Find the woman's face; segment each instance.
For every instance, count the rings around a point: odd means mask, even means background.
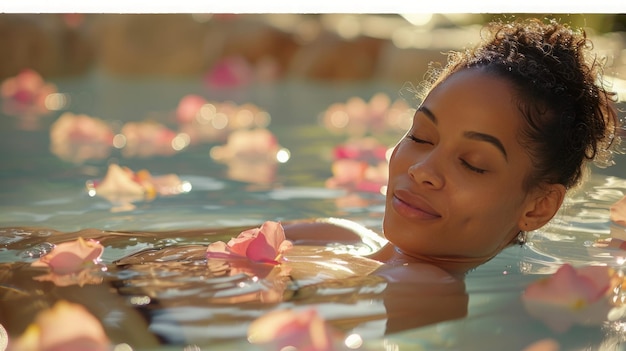
[[[414,116],[412,127],[395,147],[389,166],[389,179],[383,228],[386,238],[406,255],[422,259],[483,263],[509,244],[524,225],[522,216],[530,200],[521,184],[531,168],[531,160],[517,139],[522,117],[514,100],[512,86],[505,80],[474,69],[466,69],[453,74],[432,90]]]

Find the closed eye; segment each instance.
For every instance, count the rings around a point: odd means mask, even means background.
[[[417,143],[422,144],[433,144],[432,142],[421,139],[418,138],[413,135],[409,134],[408,133],[407,138]]]
[[[462,159],[460,159],[461,164],[466,168],[471,171],[479,174],[483,174],[487,172],[487,170],[476,167],[472,165],[466,161]],[[408,134],[406,137],[416,143],[421,144],[426,144],[433,145],[433,143],[429,141],[418,138],[411,134]]]
[[[486,170],[479,168],[476,167],[472,165],[465,161],[465,160],[462,159],[460,160],[462,165],[471,171],[476,173],[483,174],[487,171]]]

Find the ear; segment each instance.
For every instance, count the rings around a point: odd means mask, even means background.
[[[546,184],[539,187],[529,200],[527,205],[518,223],[520,230],[525,231],[531,231],[540,228],[552,219],[559,209],[564,199],[566,191],[565,187],[561,184]]]

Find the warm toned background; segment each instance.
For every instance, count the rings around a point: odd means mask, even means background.
[[[411,16],[358,14],[73,14],[1,14],[0,19],[0,79],[14,75],[23,68],[33,68],[47,79],[80,75],[94,69],[100,69],[111,75],[129,77],[152,75],[169,77],[198,75],[207,71],[218,61],[226,57],[236,57],[276,78],[353,81],[377,79],[403,82],[421,76],[428,62],[442,59],[441,52],[466,46],[476,40],[480,25],[491,19],[504,17],[496,14],[424,14]],[[576,26],[583,26],[594,40],[597,51],[609,60],[609,74],[623,76],[626,57],[624,53],[626,24],[625,15],[608,14],[574,15],[553,15]],[[515,17],[546,15],[520,14]]]

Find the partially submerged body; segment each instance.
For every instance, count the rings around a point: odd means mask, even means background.
[[[70,233],[57,232],[47,237],[34,237],[8,245],[7,249],[20,252],[47,242],[58,244],[78,239],[98,241],[105,248],[101,266],[75,274],[52,277],[54,273],[38,267],[29,267],[29,262],[4,263],[7,274],[1,276],[1,283],[12,288],[2,290],[0,311],[12,311],[19,306],[34,306],[4,324],[11,335],[19,335],[35,313],[58,300],[66,300],[84,305],[101,321],[107,320],[112,310],[124,317],[116,327],[105,324],[106,333],[113,340],[133,340],[136,346],[152,347],[156,342],[153,333],[166,343],[199,343],[240,339],[246,336],[243,326],[271,310],[315,307],[324,319],[335,328],[344,332],[357,332],[364,338],[378,337],[384,334],[463,317],[467,314],[468,296],[462,279],[456,279],[435,266],[418,262],[407,264],[386,264],[378,260],[350,253],[351,248],[362,246],[374,250],[385,241],[379,235],[356,223],[344,220],[339,221],[344,227],[329,223],[330,218],[311,223],[284,224],[287,235],[294,234],[294,247],[286,252],[279,267],[243,259],[226,260],[206,258],[207,243],[232,238],[245,227],[169,231],[165,232],[116,232],[88,229]],[[137,333],[133,325],[146,324],[147,333]],[[222,328],[235,328],[227,335],[220,335]],[[302,224],[308,230],[299,233],[293,229]],[[372,245],[373,234],[383,241]],[[34,232],[34,228],[19,228],[23,232]],[[325,242],[319,240],[326,235],[330,235]],[[43,291],[43,295],[30,292]],[[203,325],[203,331],[195,330]]]

